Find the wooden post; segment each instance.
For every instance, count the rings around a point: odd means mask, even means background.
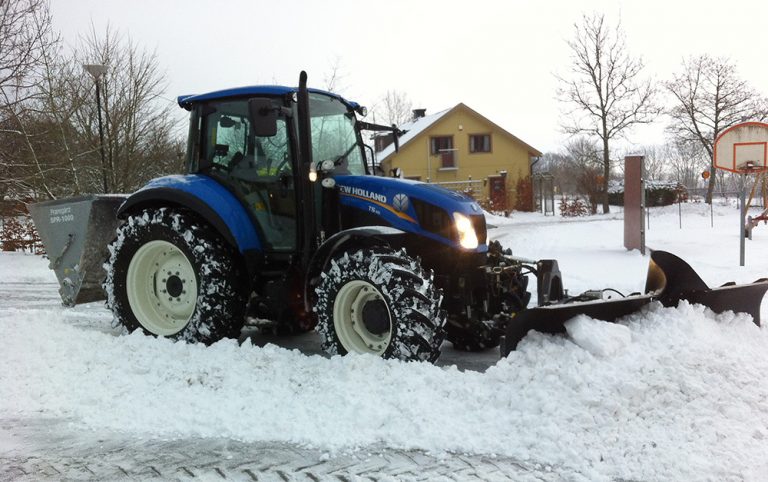
[[[641,254],[645,255],[645,198],[643,172],[644,156],[625,156],[624,201],[624,247],[629,250],[636,249],[640,250]]]

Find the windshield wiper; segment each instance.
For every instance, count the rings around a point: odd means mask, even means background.
[[[339,166],[353,151],[358,145],[357,141],[355,141],[349,148],[349,149],[339,156],[334,160],[334,164],[335,166]]]

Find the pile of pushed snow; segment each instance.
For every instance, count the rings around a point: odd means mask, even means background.
[[[628,345],[631,341],[631,332],[628,327],[619,324],[607,323],[600,320],[593,319],[585,315],[580,315],[564,323],[568,334],[572,341],[589,352],[599,356],[607,356],[615,354]]]
[[[576,339],[587,333],[596,342],[586,349],[566,338],[530,333],[516,351],[483,374],[424,364],[387,361],[370,356],[322,358],[269,346],[263,348],[226,341],[205,347],[136,335],[120,336],[81,330],[49,318],[47,311],[0,310],[0,417],[69,417],[88,427],[164,437],[227,437],[247,441],[283,441],[336,450],[377,445],[408,449],[506,455],[535,466],[550,467],[565,478],[586,480],[625,479],[754,478],[768,467],[755,465],[768,453],[768,386],[763,380],[768,370],[768,336],[745,315],[718,315],[684,303],[675,310],[653,304],[644,312],[627,318],[620,328],[588,319],[575,320],[569,328]]]

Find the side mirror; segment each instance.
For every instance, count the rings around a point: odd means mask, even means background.
[[[252,98],[248,100],[249,114],[254,133],[258,137],[271,137],[277,135],[277,121],[278,111],[273,104],[271,99],[263,98]]]

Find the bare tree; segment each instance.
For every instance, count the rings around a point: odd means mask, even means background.
[[[635,155],[640,155],[644,157],[643,166],[646,178],[650,180],[665,180],[669,177],[670,172],[667,148],[665,145],[641,145],[623,150],[617,157],[623,159],[628,156]],[[623,162],[617,163],[619,173],[623,176],[624,170]]]
[[[382,97],[376,108],[376,115],[378,122],[382,122],[387,125],[402,125],[413,120],[413,104],[406,93],[398,90],[388,90]]]
[[[585,137],[578,137],[568,142],[565,147],[566,155],[570,161],[569,175],[574,183],[576,192],[586,197],[591,214],[596,214],[601,195],[608,190],[605,183],[601,181],[600,174],[602,165],[600,149],[595,142]]]
[[[332,93],[341,94],[346,90],[346,86],[343,85],[346,75],[343,68],[341,57],[335,56],[330,64],[329,69],[324,75],[323,81],[325,90]]]
[[[594,135],[602,141],[602,169],[603,187],[602,204],[604,213],[609,212],[608,198],[606,186],[610,178],[610,141],[624,134],[631,126],[652,122],[659,110],[653,103],[655,90],[651,81],[639,80],[645,65],[642,60],[628,54],[620,24],[611,29],[606,23],[603,15],[596,14],[591,16],[583,16],[581,23],[575,25],[575,38],[568,42],[572,56],[571,75],[558,77],[561,86],[558,92],[560,98],[573,107],[568,113],[570,123],[564,126],[567,133]]]
[[[0,166],[0,187],[28,196],[52,198],[102,191],[104,187],[93,80],[83,69],[83,63],[102,63],[109,66],[107,74],[101,79],[104,105],[108,190],[114,192],[130,192],[152,177],[181,170],[181,144],[169,112],[172,103],[161,96],[164,84],[155,56],[141,50],[129,40],[123,40],[108,29],[103,37],[93,31],[74,52],[65,53],[59,43],[47,45],[38,55],[36,67],[28,73],[31,93],[24,101],[0,106],[5,116],[0,133],[0,138],[11,150],[0,150],[0,156],[11,153]]]
[[[674,122],[669,126],[669,130],[679,141],[699,143],[705,151],[709,159],[710,174],[706,202],[711,203],[716,180],[714,161],[714,141],[720,133],[732,125],[749,120],[761,121],[768,117],[768,101],[749,86],[747,82],[739,78],[735,66],[727,58],[713,58],[705,54],[684,60],[682,70],[664,85],[675,98],[675,105],[668,112]]]
[[[30,139],[19,119],[27,114],[29,102],[38,94],[37,87],[40,78],[36,74],[41,65],[44,52],[60,40],[53,34],[51,14],[46,0],[0,0],[0,143],[3,147],[0,151],[0,200],[10,194],[15,197],[27,197],[34,190],[30,180],[30,166],[18,155],[30,144]],[[44,174],[43,168],[38,161],[33,170],[36,175]]]
[[[601,159],[599,147],[593,141],[581,136],[572,139],[564,146],[561,152],[553,152],[545,153],[536,165],[536,171],[541,172],[549,172],[554,178],[555,186],[558,192],[565,194],[581,194],[588,195],[580,184],[580,180],[585,172],[589,172],[593,174],[598,171],[601,166]]]
[[[142,50],[129,38],[124,38],[108,27],[102,36],[93,29],[74,55],[74,64],[102,64],[108,67],[107,73],[100,79],[104,112],[105,147],[109,190],[115,192],[129,192],[151,178],[164,173],[179,171],[181,158],[173,120],[170,114],[173,102],[163,97],[166,84],[155,53]],[[99,135],[96,124],[97,116],[95,101],[84,101],[80,109],[75,110],[73,120],[77,128],[89,140],[92,150],[89,156],[95,166],[98,162]],[[87,89],[76,92],[81,98],[94,99],[94,85],[91,81],[86,83]]]
[[[34,78],[31,74],[40,64],[44,50],[58,41],[58,37],[52,34],[52,20],[47,0],[0,0],[0,93],[1,97],[0,102],[5,107],[10,107],[23,102],[34,94]]]
[[[708,159],[705,151],[700,143],[682,140],[674,140],[664,145],[664,151],[672,176],[676,180],[688,189],[696,189],[701,178],[701,173],[708,168]]]

